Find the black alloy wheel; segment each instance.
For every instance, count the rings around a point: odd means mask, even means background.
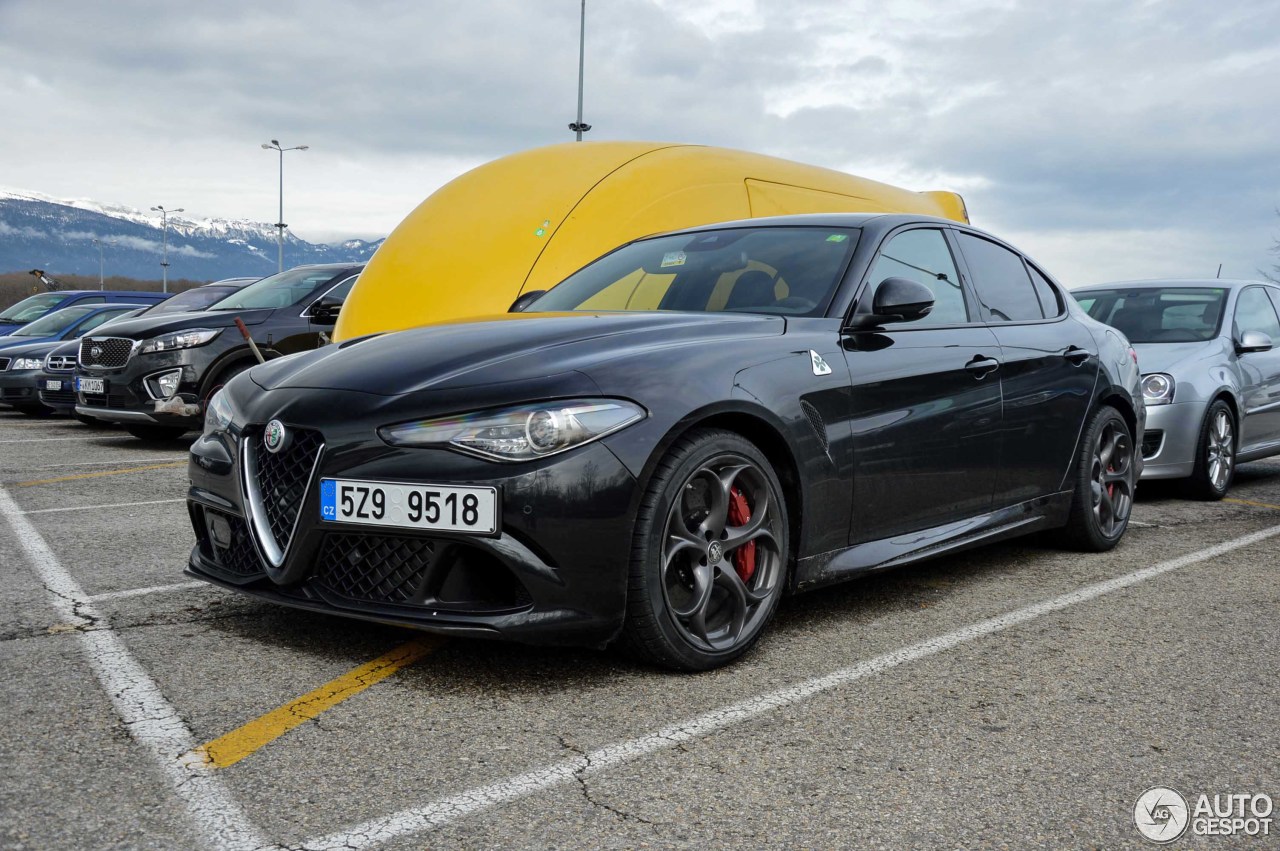
[[[1072,548],[1098,552],[1109,550],[1117,544],[1127,528],[1132,509],[1136,482],[1136,471],[1133,439],[1127,421],[1114,407],[1103,406],[1094,415],[1082,439],[1074,477],[1074,493],[1068,523],[1061,531],[1062,541]]]
[[[705,670],[723,665],[741,656],[753,645],[773,615],[784,590],[788,563],[787,510],[780,483],[770,463],[754,445],[735,433],[701,429],[680,440],[658,466],[643,499],[638,517],[629,587],[624,643],[640,656],[659,665],[684,670]]]
[[[1186,482],[1186,491],[1194,498],[1212,501],[1220,500],[1226,496],[1234,477],[1237,440],[1234,416],[1230,407],[1224,400],[1218,399],[1211,404],[1202,423],[1192,475]]]

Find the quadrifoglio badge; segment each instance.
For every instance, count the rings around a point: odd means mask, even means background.
[[[1159,844],[1171,843],[1189,832],[1196,836],[1271,836],[1273,801],[1266,793],[1231,793],[1201,794],[1190,800],[1169,787],[1154,787],[1145,791],[1135,803],[1133,815],[1135,825],[1144,838]]]

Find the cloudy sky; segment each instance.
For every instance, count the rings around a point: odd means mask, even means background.
[[[1280,260],[1268,252],[1280,230],[1280,9],[1277,0],[1150,0],[1143,2],[752,0],[587,0],[586,120],[595,126],[587,138],[695,142],[747,149],[832,167],[916,189],[952,189],[965,195],[973,221],[1025,248],[1070,285],[1124,277],[1214,275],[1251,277]],[[0,185],[69,198],[185,208],[191,215],[275,221],[277,155],[259,148],[268,138],[312,147],[286,156],[286,220],[298,236],[315,241],[385,234],[435,188],[470,167],[513,151],[568,140],[576,106],[578,0],[453,0],[167,3],[130,0],[0,0]]]

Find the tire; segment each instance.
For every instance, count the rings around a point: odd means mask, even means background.
[[[749,651],[772,618],[785,587],[789,560],[789,530],[786,504],[778,478],[767,458],[751,443],[733,432],[700,428],[679,440],[657,466],[641,500],[633,541],[626,615],[620,643],[636,657],[662,667],[697,672],[723,666]]]
[[[185,427],[180,427],[157,425],[125,425],[126,430],[135,437],[147,442],[162,442],[175,440],[184,436],[190,430]]]
[[[1114,407],[1102,406],[1092,417],[1081,441],[1073,474],[1074,490],[1068,523],[1058,532],[1059,542],[1072,549],[1090,552],[1103,552],[1111,549],[1117,544],[1127,528],[1132,508],[1135,485],[1135,449],[1132,434],[1123,416]]]
[[[1218,501],[1225,497],[1233,481],[1236,466],[1235,455],[1237,443],[1235,418],[1229,405],[1223,399],[1217,399],[1209,406],[1201,426],[1193,472],[1184,483],[1184,493],[1191,498],[1210,501]]]
[[[256,361],[236,363],[224,368],[207,386],[200,398],[202,408],[206,406],[215,393],[228,383],[233,378],[257,365]]]

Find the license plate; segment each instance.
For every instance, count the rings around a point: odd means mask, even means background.
[[[101,394],[105,393],[105,380],[100,378],[89,378],[77,377],[76,382],[76,388],[78,392],[93,394]]]
[[[45,380],[43,389],[47,391],[62,391],[62,380]]]
[[[496,488],[377,482],[358,480],[322,479],[320,483],[321,520],[333,522],[457,532],[481,535],[496,535],[498,531],[498,504]]]

